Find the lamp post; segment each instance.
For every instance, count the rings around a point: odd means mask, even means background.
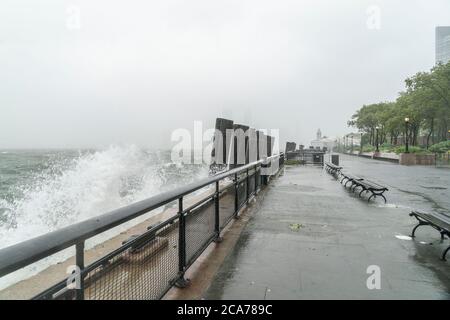
[[[379,153],[379,131],[380,127],[378,126],[376,126],[376,153]]]
[[[351,136],[351,153],[353,154],[354,145],[353,142],[353,133]]]
[[[410,121],[409,117],[406,117],[405,120],[405,153],[409,153],[409,138],[408,133],[409,125],[409,121]]]
[[[363,150],[362,151],[363,147],[363,134],[361,131],[360,135],[359,146],[359,154],[362,154]]]

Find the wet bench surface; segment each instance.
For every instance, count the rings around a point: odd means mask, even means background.
[[[413,237],[415,237],[415,233],[417,229],[421,226],[430,226],[437,230],[440,234],[442,242],[444,243],[445,237],[450,238],[450,218],[444,214],[436,213],[430,212],[432,213],[427,213],[419,211],[412,211],[409,215],[414,217],[418,220],[418,224],[413,228],[411,235]],[[450,245],[443,252],[441,258],[442,260],[446,260],[446,255],[450,250]]]
[[[320,168],[300,166],[286,168],[284,175],[278,178],[270,187],[259,210],[254,213],[233,250],[219,270],[205,295],[207,299],[395,299],[450,299],[450,263],[440,260],[440,252],[450,244],[448,240],[436,239],[436,230],[422,229],[420,240],[407,237],[415,224],[409,216],[410,208],[380,203],[368,203],[354,194],[349,194],[335,179]],[[379,267],[381,289],[368,290],[367,281],[374,266]]]
[[[345,172],[339,172],[342,177],[340,182],[346,187],[350,182],[350,189],[355,192],[358,188],[362,188],[359,191],[359,197],[361,197],[363,193],[369,192],[372,195],[368,199],[368,203],[373,198],[379,196],[383,198],[386,204],[387,200],[383,193],[390,190],[386,187],[367,179],[362,178]]]
[[[325,162],[325,168],[327,171],[328,172],[334,174],[338,174],[342,169],[342,167],[335,165],[329,162]]]

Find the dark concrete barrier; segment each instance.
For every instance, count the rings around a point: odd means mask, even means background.
[[[257,131],[258,147],[258,160],[259,160],[267,156],[267,149],[268,145],[267,140],[267,135],[261,131]]]
[[[285,151],[286,153],[295,151],[296,149],[296,143],[294,142],[286,142],[286,146]]]
[[[257,153],[257,134],[255,129],[254,128],[250,128],[247,132],[248,140],[248,145],[246,157],[246,164],[254,162],[258,160]]]
[[[248,126],[240,124],[233,124],[234,134],[233,161],[230,165],[231,169],[245,164],[248,152],[248,136],[246,133],[249,128]]]
[[[275,138],[271,136],[267,136],[267,155],[268,157],[272,156],[272,151],[274,146],[274,142]]]
[[[215,126],[215,132],[212,152],[211,153],[211,166],[216,167],[220,166],[221,167],[226,166],[230,153],[231,141],[230,137],[227,137],[227,130],[233,130],[233,122],[234,121],[222,118],[217,118]]]

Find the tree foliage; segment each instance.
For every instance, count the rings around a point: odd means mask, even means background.
[[[428,72],[419,72],[405,80],[406,89],[400,93],[395,102],[382,102],[363,106],[352,116],[347,125],[358,128],[361,132],[365,133],[367,142],[372,145],[376,145],[376,128],[378,128],[378,144],[388,143],[396,145],[399,137],[405,138],[407,130],[408,138],[412,145],[417,145],[419,136],[425,136],[427,149],[431,144],[447,140],[448,133],[450,128],[450,62],[446,64],[438,64]],[[408,130],[406,129],[405,118],[409,118]]]

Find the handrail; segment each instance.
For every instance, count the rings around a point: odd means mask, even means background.
[[[140,216],[148,212],[153,210],[213,183],[242,172],[257,165],[266,163],[281,156],[283,153],[265,158],[219,174],[214,176],[205,178],[187,185],[165,192],[135,203],[77,223],[19,243],[2,249],[0,249],[0,277],[4,276],[26,266],[67,248],[78,244],[83,241],[96,235]]]

